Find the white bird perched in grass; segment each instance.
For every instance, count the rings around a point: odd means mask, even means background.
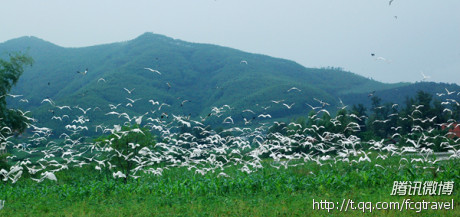
[[[23,172],[24,171],[20,170],[19,171],[12,179],[10,176],[10,178],[12,181],[12,183],[16,183],[21,176]]]
[[[41,179],[43,181],[44,179],[48,179],[53,181],[57,181],[57,179],[54,173],[46,171]]]
[[[126,178],[126,175],[124,174],[120,171],[119,171],[115,173],[113,173],[113,177],[116,178]]]
[[[157,70],[146,67],[147,68],[143,68],[152,72],[158,73],[160,76],[161,74],[162,73]]]
[[[222,177],[229,178],[230,176],[223,172],[222,172],[220,173],[219,173],[217,177]]]

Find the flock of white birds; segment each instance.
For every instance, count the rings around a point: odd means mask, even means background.
[[[8,160],[15,163],[8,169],[0,169],[0,177],[3,181],[15,183],[21,178],[24,171],[28,172],[34,181],[41,182],[47,179],[57,181],[59,177],[59,171],[75,167],[89,166],[99,171],[110,171],[115,179],[130,176],[136,179],[147,173],[161,176],[163,171],[175,167],[185,167],[197,174],[216,173],[220,177],[229,177],[225,168],[235,167],[239,170],[248,173],[263,169],[262,159],[270,158],[270,166],[278,169],[298,166],[310,162],[314,162],[321,166],[330,167],[340,161],[351,165],[373,161],[370,152],[377,153],[377,158],[385,159],[394,155],[402,156],[400,165],[393,165],[400,168],[415,162],[427,169],[435,169],[442,172],[437,165],[439,161],[460,158],[459,139],[450,135],[432,135],[433,127],[424,128],[419,123],[432,122],[437,118],[416,119],[412,116],[398,118],[413,118],[412,134],[421,136],[417,139],[409,139],[398,134],[402,128],[395,125],[393,138],[403,138],[410,146],[399,146],[391,142],[377,141],[363,141],[355,134],[361,130],[358,122],[365,118],[350,114],[346,114],[351,121],[340,134],[326,131],[324,126],[313,125],[308,128],[295,123],[284,123],[271,120],[270,107],[280,106],[290,110],[295,104],[282,99],[273,99],[261,114],[245,108],[240,112],[250,114],[254,118],[244,119],[244,123],[235,123],[230,113],[236,109],[229,105],[213,107],[208,115],[195,120],[189,116],[170,114],[163,111],[168,104],[151,99],[136,99],[134,89],[125,88],[119,92],[122,100],[109,105],[105,108],[82,108],[78,106],[58,105],[51,99],[43,99],[42,104],[49,104],[53,113],[52,121],[61,122],[66,132],[58,136],[53,134],[53,129],[38,125],[37,119],[27,117],[30,121],[27,132],[28,138],[22,138],[20,143],[12,143],[11,129],[5,126],[0,129],[0,151],[4,152],[10,146],[16,155],[8,156]],[[84,136],[89,130],[102,135],[114,134],[119,139],[130,133],[145,134],[141,129],[135,128],[125,132],[121,126],[134,124],[151,130],[157,137],[155,147],[144,147],[140,144],[130,143],[128,150],[116,150],[111,145],[114,139],[98,142]],[[312,110],[317,112],[310,119],[317,119],[324,115],[330,115],[327,109],[330,103],[314,98],[315,105],[304,105],[306,115]],[[120,123],[108,127],[103,124],[95,125],[90,122],[89,114],[96,113],[100,115],[117,117]],[[138,100],[146,100],[151,103],[151,108],[142,115],[122,112],[123,106],[135,107]],[[111,163],[111,159],[116,156],[122,157],[134,165],[130,174],[126,174],[122,169]],[[460,104],[455,100],[460,94],[446,89],[446,92],[436,94],[443,100],[443,104]],[[434,158],[433,143],[434,139],[441,139],[441,144],[447,151],[443,157]],[[211,129],[207,122],[210,117],[220,120],[225,129],[219,133]],[[286,127],[287,135],[267,130],[274,125],[282,125]],[[286,94],[297,94],[302,98],[302,91],[295,87],[286,90]],[[331,118],[330,122],[335,126],[343,124],[339,115]],[[27,100],[19,95],[8,95],[23,101]],[[388,119],[376,120],[373,124],[385,123]],[[453,125],[457,120],[450,120],[446,125]],[[158,70],[147,68],[147,70],[161,74]],[[385,169],[382,165],[375,164],[381,169]],[[370,149],[364,149],[363,144],[367,145]],[[443,112],[453,112],[446,108]],[[22,115],[30,114],[29,110]],[[181,106],[188,101],[184,100]],[[347,107],[341,102],[343,108]]]

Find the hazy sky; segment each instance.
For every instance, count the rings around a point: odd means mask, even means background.
[[[253,53],[258,53],[293,60],[307,67],[323,67],[327,66],[342,67],[346,70],[384,82],[418,81],[422,79],[421,71],[430,76],[429,80],[460,84],[460,0],[394,0],[390,7],[388,0],[143,0],[122,1],[118,0],[50,0],[44,1],[24,0],[2,1],[0,11],[0,42],[27,35],[38,37],[64,47],[79,47],[130,40],[145,32],[152,32],[191,42],[208,43],[231,47]],[[376,57],[383,57],[389,61],[375,60]]]

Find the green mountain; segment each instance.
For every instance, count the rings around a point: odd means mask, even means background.
[[[214,45],[191,43],[151,33],[146,33],[130,41],[79,48],[64,48],[34,37],[21,37],[0,44],[0,56],[5,57],[10,51],[26,51],[35,61],[34,65],[26,70],[12,93],[21,95],[29,102],[20,101],[20,98],[9,99],[9,103],[14,107],[32,111],[33,116],[43,124],[57,124],[51,117],[69,113],[70,119],[62,122],[69,124],[79,115],[84,115],[78,108],[68,111],[59,109],[42,100],[50,99],[57,105],[78,106],[83,109],[92,108],[86,115],[94,125],[101,123],[116,123],[118,117],[105,114],[112,111],[108,104],[120,105],[116,111],[139,115],[149,112],[151,116],[160,116],[164,113],[189,116],[198,120],[212,112],[212,108],[227,105],[231,107],[225,117],[232,116],[235,122],[242,122],[244,118],[258,120],[257,114],[271,114],[272,119],[289,118],[307,114],[311,110],[306,104],[320,106],[319,100],[329,103],[332,110],[338,105],[339,97],[346,104],[368,103],[367,94],[372,91],[384,94],[392,102],[402,103],[404,96],[414,94],[410,90],[421,88],[425,85],[431,85],[427,92],[443,91],[445,87],[456,89],[456,85],[428,83],[408,83],[386,84],[335,68],[307,68],[291,61]],[[206,120],[210,123],[221,124],[223,120],[212,117]],[[149,100],[167,103],[158,111],[159,105],[153,105]],[[251,109],[255,113],[241,112],[246,109]],[[275,104],[272,100],[285,100],[281,103]],[[144,68],[158,70],[161,74],[153,72]],[[392,101],[395,94],[402,97]],[[293,106],[290,110],[282,103]],[[131,99],[137,101],[129,105]],[[124,88],[134,91],[129,93]],[[76,72],[83,72],[87,69],[86,74]]]

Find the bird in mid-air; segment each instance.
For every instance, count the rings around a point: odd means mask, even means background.
[[[430,76],[426,76],[422,71],[421,74],[423,78],[422,81],[425,81],[430,78]]]
[[[88,68],[86,68],[86,70],[82,72],[78,71],[76,72],[84,75],[86,75],[88,71]]]
[[[157,70],[149,68],[145,67],[147,68],[143,68],[152,72],[158,73],[160,76],[161,74],[162,73]]]
[[[368,94],[368,97],[370,97],[374,95],[375,94],[375,90],[371,92]]]

